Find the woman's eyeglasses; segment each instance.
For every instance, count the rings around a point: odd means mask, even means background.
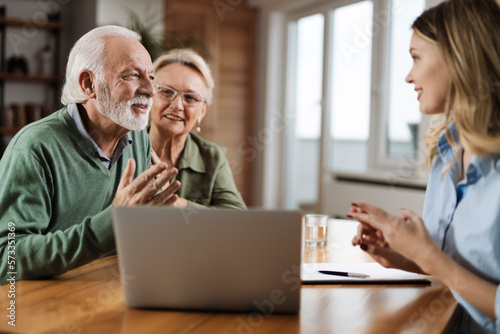
[[[190,107],[195,107],[201,102],[207,102],[204,98],[198,94],[194,93],[189,93],[179,92],[172,88],[167,86],[156,85],[155,88],[157,95],[164,100],[171,102],[180,94],[182,101],[185,106]]]

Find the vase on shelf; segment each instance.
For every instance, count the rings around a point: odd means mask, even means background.
[[[49,45],[45,45],[40,52],[39,57],[39,74],[43,76],[51,76],[53,72],[53,57],[52,52]]]

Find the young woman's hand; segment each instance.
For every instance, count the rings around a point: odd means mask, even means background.
[[[428,265],[430,260],[435,252],[441,252],[435,244],[429,234],[421,218],[410,210],[401,210],[402,217],[392,215],[377,207],[361,202],[353,202],[348,216],[353,218],[361,223],[358,233],[353,239],[353,244],[358,245],[378,262],[387,267],[395,268],[424,273],[428,271]]]

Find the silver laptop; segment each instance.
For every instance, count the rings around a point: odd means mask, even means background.
[[[300,304],[301,215],[297,212],[287,211],[268,211],[250,210],[246,211],[211,209],[204,210],[151,207],[119,207],[114,210],[113,223],[126,303],[130,307],[214,311],[246,312],[255,311],[265,314],[280,313],[298,313]]]

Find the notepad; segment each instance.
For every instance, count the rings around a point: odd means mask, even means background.
[[[301,265],[301,278],[303,284],[406,284],[410,283],[415,284],[430,284],[431,282],[421,275],[396,269],[389,269],[384,267],[377,263],[306,263]],[[366,278],[358,278],[323,274],[318,272],[320,270],[337,271],[358,273],[370,275]]]

